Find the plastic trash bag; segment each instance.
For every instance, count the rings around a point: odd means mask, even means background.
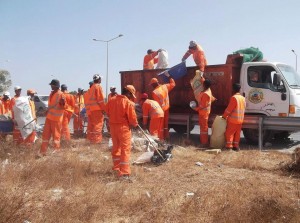
[[[141,164],[151,162],[151,157],[152,159],[154,152],[152,151],[148,151],[150,152],[146,152],[139,156],[133,163],[136,164]]]
[[[212,133],[210,139],[210,147],[213,148],[218,149],[222,149],[225,145],[225,135],[226,127],[227,123],[225,119],[224,119],[220,116],[216,116],[216,117],[212,125]]]
[[[156,68],[157,69],[163,69],[167,68],[169,64],[168,63],[168,52],[166,50],[162,49],[162,51],[158,53],[158,62]]]

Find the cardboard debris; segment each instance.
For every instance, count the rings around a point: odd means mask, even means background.
[[[221,149],[208,149],[210,150],[205,150],[205,152],[212,154],[217,154],[221,153]]]

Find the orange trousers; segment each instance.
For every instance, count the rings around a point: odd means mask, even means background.
[[[120,176],[125,175],[131,175],[130,164],[131,142],[131,131],[128,125],[126,124],[111,124],[110,122],[110,130],[113,146],[111,153],[112,154],[113,164],[113,168],[111,169],[118,171],[118,175]]]
[[[74,134],[76,136],[82,136],[83,132],[83,126],[84,122],[82,116],[81,118],[79,114],[78,116],[75,116],[73,120],[73,124]]]
[[[13,139],[14,143],[16,143],[18,145],[26,145],[24,146],[29,147],[35,142],[36,132],[34,131],[24,139],[23,138],[21,134],[20,130],[19,130],[14,127],[13,132]]]
[[[16,145],[20,145],[23,141],[23,140],[20,130],[15,127],[15,126],[14,124],[13,131],[13,141]]]
[[[169,129],[168,125],[169,115],[169,109],[165,111],[164,112],[163,128],[163,134],[162,139],[169,139]]]
[[[226,148],[232,148],[234,147],[239,148],[240,137],[242,126],[242,124],[235,124],[227,122],[226,130],[225,132],[226,144]]]
[[[204,145],[209,143],[208,138],[208,115],[199,115],[199,119],[200,133],[200,143]]]
[[[64,111],[62,124],[61,137],[64,140],[70,141],[71,140],[69,124],[70,120],[72,116],[72,113],[68,111]]]
[[[90,130],[90,142],[93,144],[101,143],[102,139],[102,135],[103,121],[104,117],[101,110],[97,110],[95,111],[91,111],[90,120],[89,120],[91,125]]]
[[[91,138],[91,115],[88,115],[87,118],[87,123],[86,136],[87,140],[90,140]]]
[[[155,118],[151,118],[149,128],[150,134],[154,136],[159,137],[159,139],[163,139],[163,127],[164,117],[159,117]]]
[[[49,143],[50,138],[52,137],[53,141],[53,146],[55,150],[59,150],[60,148],[60,140],[61,136],[62,122],[58,121],[53,121],[47,118],[46,119],[45,124],[43,129],[42,140],[42,144],[41,146],[40,153],[45,155],[47,151]]]

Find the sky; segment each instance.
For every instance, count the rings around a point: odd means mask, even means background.
[[[17,85],[22,86],[24,96],[27,89],[33,88],[40,94],[49,94],[51,90],[49,84],[54,78],[67,85],[69,91],[73,91],[80,87],[86,89],[94,74],[98,73],[103,76],[102,83],[104,93],[107,80],[108,88],[115,85],[120,93],[120,76],[119,71],[136,70],[142,69],[143,59],[148,49],[157,50],[161,48],[167,50],[169,57],[169,66],[171,67],[181,62],[182,57],[188,48],[189,40],[194,40],[204,48],[209,65],[225,63],[227,55],[237,50],[253,46],[259,48],[263,53],[266,60],[286,63],[296,67],[296,56],[291,50],[300,56],[300,0],[294,0],[285,1],[279,0],[253,0],[249,1],[235,0],[156,0],[149,1],[139,0],[0,0],[0,68],[9,71],[13,85],[9,91],[13,94],[13,87]],[[94,39],[109,40],[121,34],[124,36],[108,42],[108,76],[107,73],[107,43],[91,40]],[[187,61],[187,66],[195,66],[191,56]]]

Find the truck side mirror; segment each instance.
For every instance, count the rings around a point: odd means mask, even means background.
[[[281,77],[281,75],[277,73],[275,73],[273,77],[273,85],[275,86],[279,86],[282,80]]]
[[[285,101],[287,97],[285,93],[282,93],[281,96],[281,100],[284,101]]]

